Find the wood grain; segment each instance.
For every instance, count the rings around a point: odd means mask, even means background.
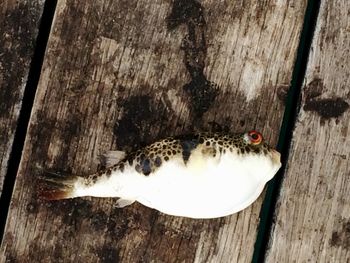
[[[44,0],[22,1],[3,0],[0,4],[0,99],[0,196],[2,192],[4,179],[7,171],[8,162],[14,139],[14,133],[16,128],[24,90],[26,84],[30,66],[31,59],[34,52],[34,46],[38,31],[39,23],[44,4]]]
[[[59,1],[33,111],[28,135],[7,223],[5,237],[2,248],[4,258],[25,262],[191,262],[249,262],[252,258],[262,198],[241,213],[229,217],[213,220],[193,220],[167,216],[137,204],[120,210],[112,206],[116,200],[85,198],[55,202],[44,202],[37,199],[34,180],[40,173],[39,167],[70,174],[86,175],[99,169],[98,156],[109,149],[129,150],[162,137],[218,127],[236,132],[254,128],[261,130],[272,144],[276,144],[284,108],[283,96],[289,84],[304,12],[306,1],[291,1],[287,4],[277,1],[265,1],[259,4],[254,1],[235,2],[231,1],[125,1],[119,0],[89,1],[67,0]]]
[[[308,64],[305,85],[302,92],[303,98],[294,133],[288,166],[275,213],[275,222],[266,262],[350,262],[350,139],[350,112],[349,108],[350,98],[350,29],[349,25],[350,3],[346,1],[322,1],[316,32]]]

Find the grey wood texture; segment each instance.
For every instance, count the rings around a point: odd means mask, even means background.
[[[289,85],[305,9],[306,1],[283,2],[279,1],[183,1],[120,1],[114,0],[94,1],[65,0],[58,3],[52,31],[37,93],[32,117],[8,218],[2,250],[3,258],[23,262],[251,262],[259,220],[262,198],[241,213],[216,220],[194,220],[167,216],[138,204],[122,209],[112,207],[116,200],[87,198],[50,202],[38,200],[34,181],[41,171],[38,167],[64,173],[86,175],[99,170],[98,156],[109,149],[129,150],[166,136],[211,129],[220,126],[235,133],[255,128],[261,131],[272,145],[276,144],[284,108],[284,97]]]
[[[350,112],[349,108],[350,98],[350,31],[349,25],[350,1],[322,1],[320,13],[309,59],[302,97],[301,107],[294,132],[289,161],[277,206],[273,228],[272,237],[267,255],[267,262],[350,262],[350,134]]]
[[[39,22],[42,12],[44,4],[43,0],[22,1],[2,0],[0,4],[0,196],[2,192],[4,179],[7,171],[8,162],[12,147],[20,109],[22,101],[24,89],[26,84],[31,61],[34,52],[36,36],[37,37]]]

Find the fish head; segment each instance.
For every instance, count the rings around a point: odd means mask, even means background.
[[[242,146],[246,155],[259,165],[257,169],[261,169],[264,174],[264,179],[267,181],[271,179],[277,172],[281,166],[281,156],[279,152],[273,148],[266,142],[265,142],[263,137],[261,133],[257,131],[253,130],[240,135],[242,136]]]

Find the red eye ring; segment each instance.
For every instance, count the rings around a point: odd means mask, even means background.
[[[254,130],[248,132],[248,137],[251,143],[251,144],[256,145],[260,144],[262,142],[263,138],[261,134],[261,133],[258,132]]]

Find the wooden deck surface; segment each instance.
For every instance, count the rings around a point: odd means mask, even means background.
[[[115,199],[82,198],[52,202],[38,201],[35,180],[45,169],[66,174],[88,175],[100,169],[99,155],[111,149],[129,150],[166,136],[213,129],[218,126],[233,132],[239,132],[255,128],[261,131],[273,146],[277,143],[295,60],[307,2],[299,0],[290,2],[272,1],[257,2],[175,0],[137,1],[108,0],[98,1],[63,0],[58,2],[17,177],[0,251],[0,262],[251,262],[259,224],[259,216],[263,199],[262,195],[252,206],[237,214],[216,220],[194,220],[168,216],[138,204],[122,209],[114,208]],[[349,151],[350,92],[348,76],[350,72],[349,21],[350,3],[338,0],[333,3],[322,4],[302,92],[302,103],[292,140],[292,145],[275,215],[266,262],[350,262]],[[4,123],[10,122],[16,127],[17,106],[0,120],[1,135]],[[10,152],[13,138],[9,136],[0,156]],[[10,81],[0,75],[0,95]],[[35,36],[37,23],[30,25],[31,37]],[[6,175],[6,158],[1,167],[0,175]],[[2,57],[0,44],[0,65],[12,62]],[[0,25],[0,38],[10,30]],[[30,54],[22,65],[28,71]],[[12,1],[8,1],[1,10],[7,10]],[[37,11],[43,6],[43,1],[37,1]],[[24,87],[26,80],[22,76],[20,84]],[[12,101],[20,105],[21,97]],[[2,115],[2,106],[6,100],[0,97]],[[34,51],[25,45],[26,52]],[[18,69],[17,76],[24,70]]]
[[[38,33],[39,23],[44,4],[44,0],[24,0],[19,2],[11,0],[2,0],[0,4],[0,196],[2,192],[3,183],[7,170],[8,163],[13,143],[16,128],[23,97],[24,89],[26,85],[30,67],[31,59],[34,53],[35,41]]]
[[[350,3],[338,0],[336,1],[324,1],[321,6],[319,18],[312,46],[303,89],[301,107],[293,137],[288,166],[276,209],[273,230],[267,255],[267,262],[350,262],[350,134],[350,113],[349,109],[350,95],[350,29],[349,25]]]

